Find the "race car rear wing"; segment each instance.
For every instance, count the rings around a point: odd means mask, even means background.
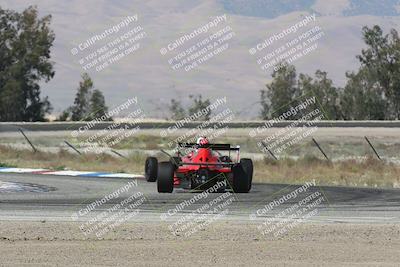
[[[178,143],[179,148],[180,147],[187,148],[209,148],[214,150],[225,151],[238,151],[240,150],[240,146],[233,147],[232,148],[230,144],[211,144],[201,145],[194,143]]]
[[[240,158],[240,146],[233,147],[232,148],[230,144],[211,144],[201,145],[194,143],[178,143],[178,147],[185,148],[191,148],[195,149],[200,148],[209,148],[216,151],[229,151],[229,157],[231,157],[231,151],[236,151],[236,161],[239,162]],[[178,150],[178,154],[179,156],[179,152]]]

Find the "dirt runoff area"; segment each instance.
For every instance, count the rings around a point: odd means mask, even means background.
[[[215,222],[205,229],[188,237],[174,236],[169,232],[167,224],[155,223],[129,223],[122,225],[99,240],[94,236],[85,237],[79,228],[79,223],[57,222],[0,221],[0,266],[163,266],[399,266],[400,258],[400,225],[378,224],[301,224],[282,237],[262,236],[254,223],[224,222]]]

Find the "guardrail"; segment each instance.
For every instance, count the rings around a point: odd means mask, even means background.
[[[102,122],[98,123],[84,122],[0,122],[0,132],[11,131],[19,131],[20,128],[29,131],[56,131],[77,130],[90,124],[90,130],[101,130],[106,128],[116,122]],[[321,128],[330,127],[369,127],[374,128],[378,127],[389,128],[400,128],[400,121],[319,121],[317,122],[313,121],[313,125]],[[152,128],[160,129],[174,127],[178,123],[174,121],[156,122],[148,121],[150,122],[142,122],[134,124],[140,127],[140,129],[154,129]],[[224,123],[224,126],[231,128],[253,128],[265,126],[265,121],[238,121],[236,122]],[[194,128],[203,124],[205,122],[189,122],[179,126],[179,128]],[[281,128],[290,125],[294,121],[281,121],[273,124],[273,127]],[[307,122],[299,122],[297,125],[301,127],[307,124]],[[218,122],[210,124],[206,126],[210,128],[218,124]],[[130,124],[128,123],[121,123],[120,127]]]

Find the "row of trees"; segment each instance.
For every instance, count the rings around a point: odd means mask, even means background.
[[[45,121],[45,115],[52,111],[52,107],[47,97],[41,99],[39,81],[47,82],[55,76],[54,64],[50,59],[50,51],[55,38],[55,33],[50,29],[51,15],[38,18],[38,12],[36,7],[30,7],[20,13],[12,10],[5,10],[0,8],[0,121]],[[91,120],[106,113],[107,111],[103,94],[98,90],[93,88],[93,83],[89,75],[85,73],[82,77],[75,100],[73,105],[62,113],[58,120]]]
[[[193,102],[185,109],[183,106],[182,101],[174,99],[171,99],[171,101],[169,107],[169,111],[171,115],[170,119],[175,120],[181,120],[187,116],[189,116],[203,110],[206,113],[199,117],[199,121],[200,120],[206,121],[210,119],[211,115],[211,111],[210,109],[206,109],[211,103],[210,99],[207,99],[203,100],[203,98],[201,94],[197,95],[189,95],[189,99]]]
[[[305,74],[297,74],[294,66],[287,65],[272,74],[272,82],[268,84],[266,90],[261,90],[261,119],[269,119],[276,116],[285,111],[280,108],[292,106],[303,96],[309,95],[316,96],[319,107],[323,107],[326,119],[369,120],[400,119],[400,41],[397,31],[393,29],[386,36],[378,25],[372,28],[364,27],[362,33],[366,46],[357,57],[360,63],[358,71],[346,73],[348,80],[344,88],[336,87],[325,71],[317,70],[313,77]],[[50,53],[56,34],[50,29],[51,15],[38,18],[38,10],[34,7],[30,7],[20,13],[10,10],[4,10],[0,8],[0,121],[45,121],[45,115],[52,111],[52,107],[47,97],[41,98],[39,82],[47,82],[54,77],[54,64],[50,59]],[[73,105],[64,111],[58,119],[63,120],[91,120],[106,113],[107,109],[103,94],[98,90],[94,88],[92,81],[88,74],[83,74]],[[211,103],[209,99],[203,99],[201,95],[190,96],[192,103],[188,108],[184,108],[181,101],[172,99],[169,108],[172,119],[178,120],[205,108]],[[206,114],[200,119],[207,120],[211,114]]]
[[[328,78],[327,72],[316,70],[314,77],[304,74],[297,75],[295,67],[291,65],[286,65],[272,74],[272,82],[267,84],[267,90],[261,90],[260,101],[262,107],[260,115],[264,119],[270,119],[280,115],[292,106],[296,105],[303,96],[315,96],[317,100],[314,109],[320,107],[325,114],[325,119],[340,120],[400,120],[400,41],[397,31],[392,29],[390,34],[384,35],[382,30],[378,25],[372,28],[364,27],[362,32],[367,48],[362,50],[361,54],[357,56],[360,66],[358,71],[346,73],[347,82],[344,88],[335,87],[332,80]]]

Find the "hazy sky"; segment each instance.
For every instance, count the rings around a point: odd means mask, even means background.
[[[337,85],[342,86],[345,82],[345,72],[358,69],[358,63],[355,57],[362,50],[361,26],[379,24],[386,30],[399,27],[398,1],[315,1],[311,0],[289,1],[227,1],[211,0],[133,1],[79,0],[65,1],[50,0],[22,1],[3,0],[0,7],[21,10],[30,5],[37,5],[41,15],[51,14],[53,18],[51,26],[56,35],[52,55],[56,72],[54,79],[42,86],[43,95],[48,95],[56,113],[71,105],[82,73],[87,71],[93,79],[96,87],[104,92],[108,105],[112,107],[135,95],[149,116],[167,116],[166,109],[171,98],[178,98],[187,103],[189,94],[200,93],[204,96],[214,99],[226,96],[230,108],[237,112],[238,117],[251,118],[256,116],[260,107],[256,103],[259,99],[259,92],[271,78],[274,62],[286,53],[300,72],[312,74],[318,69],[326,70]],[[308,47],[304,46],[291,54],[291,50],[304,42],[309,42]],[[315,14],[315,20],[299,26],[307,17]],[[264,42],[272,38],[272,44],[259,50]],[[284,36],[274,38],[284,31]],[[252,55],[251,48],[256,49],[256,53]]]

